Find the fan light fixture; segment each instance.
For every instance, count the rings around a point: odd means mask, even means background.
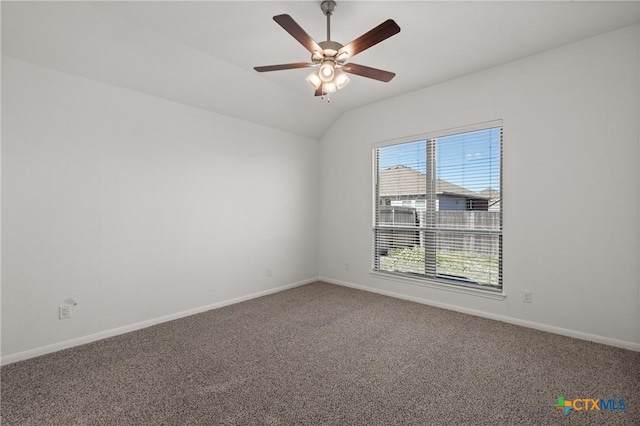
[[[389,19],[346,45],[331,40],[330,27],[330,18],[336,7],[336,2],[332,0],[323,0],[320,7],[327,20],[327,40],[319,43],[315,42],[290,16],[285,14],[274,16],[273,19],[311,53],[311,62],[301,62],[266,66],[254,67],[255,71],[262,72],[311,67],[317,67],[306,79],[309,84],[315,91],[314,95],[323,97],[328,94],[344,88],[350,81],[347,73],[354,74],[384,82],[389,82],[395,75],[394,73],[353,63],[345,63],[351,58],[357,54],[400,32],[400,28],[393,20]]]
[[[345,87],[350,81],[349,77],[346,74],[341,68],[336,66],[333,61],[325,60],[319,68],[311,73],[307,78],[307,81],[314,90],[320,90],[322,94],[332,93]]]

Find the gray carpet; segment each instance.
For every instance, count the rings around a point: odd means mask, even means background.
[[[2,425],[262,425],[314,424],[329,425],[517,425],[589,424],[640,425],[640,353],[555,335],[325,283],[316,283],[22,362],[1,367]],[[559,396],[567,398],[626,398],[626,411],[595,411],[571,412],[566,416],[553,408]]]

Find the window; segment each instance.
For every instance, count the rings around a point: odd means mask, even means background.
[[[425,136],[411,141],[376,147],[373,152],[374,164],[374,270],[437,282],[495,290],[502,290],[502,124],[494,122],[489,125],[477,126]]]

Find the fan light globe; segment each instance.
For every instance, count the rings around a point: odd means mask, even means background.
[[[309,84],[315,89],[319,88],[322,83],[322,81],[320,78],[319,74],[319,70],[316,70],[310,74],[306,79]]]
[[[319,76],[322,81],[326,83],[332,81],[334,77],[335,72],[333,63],[330,61],[324,61],[319,70]]]
[[[322,85],[322,91],[324,94],[336,92],[337,88],[336,84],[333,82],[324,82]]]
[[[346,73],[340,69],[336,69],[335,72],[335,76],[333,81],[335,84],[338,90],[344,88],[350,81],[350,80]]]

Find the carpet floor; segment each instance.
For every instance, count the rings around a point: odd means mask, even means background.
[[[640,425],[640,353],[543,332],[357,290],[319,282],[10,365],[1,368],[1,412],[3,425],[505,425]],[[572,410],[566,415],[554,408],[560,396],[570,400],[581,398],[613,400],[620,409],[619,399],[625,399],[626,410]]]

